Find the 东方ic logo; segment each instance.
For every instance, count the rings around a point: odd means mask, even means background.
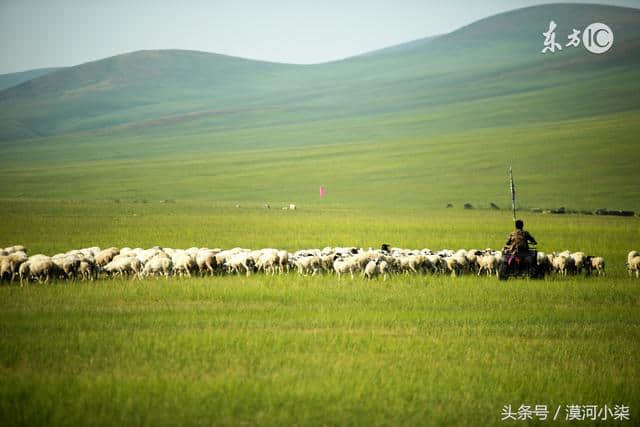
[[[608,51],[612,47],[614,38],[613,32],[609,26],[603,23],[592,23],[585,28],[581,33],[581,31],[574,28],[571,33],[567,37],[568,41],[564,47],[577,47],[582,43],[586,50],[595,54],[602,54]],[[544,46],[541,53],[554,53],[563,49],[563,45],[560,43],[556,42],[556,31],[557,25],[554,21],[550,21],[548,31],[541,33],[545,37]],[[582,33],[582,37],[579,36]]]

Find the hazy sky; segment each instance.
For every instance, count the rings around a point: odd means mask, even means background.
[[[328,61],[432,35],[448,32],[487,16],[504,11],[547,2],[532,0],[384,0],[210,0],[206,1],[68,0],[0,0],[0,74],[42,67],[73,65],[135,50],[176,48],[199,50],[280,62],[311,63]],[[582,1],[587,2],[640,7],[640,0]]]

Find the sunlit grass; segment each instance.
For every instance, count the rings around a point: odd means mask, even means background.
[[[396,276],[386,281],[343,278],[259,275],[135,280],[123,279],[0,287],[0,419],[7,425],[266,425],[387,424],[424,425],[500,425],[500,409],[507,404],[629,404],[633,414],[639,403],[640,282],[627,276],[623,266],[627,249],[639,247],[636,218],[528,215],[524,217],[543,250],[580,249],[606,256],[607,277],[497,281],[494,277]],[[499,247],[511,224],[509,212],[388,210],[375,211],[325,210],[273,211],[219,207],[198,203],[189,205],[35,202],[6,208],[0,233],[8,243],[24,243],[34,252],[50,253],[87,245],[262,247],[300,248],[342,244],[376,247],[382,242],[409,247]]]

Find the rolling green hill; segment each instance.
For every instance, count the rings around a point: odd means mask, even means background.
[[[9,88],[16,86],[52,72],[61,69],[59,68],[42,68],[40,69],[35,69],[26,71],[4,74],[0,75],[0,91]]]
[[[454,32],[334,62],[312,65],[276,64],[192,51],[150,51],[136,52],[64,69],[0,92],[0,178],[12,188],[5,198],[48,199],[191,199],[224,202],[294,201],[317,204],[317,185],[329,185],[328,205],[426,207],[468,201],[483,205],[504,199],[504,171],[507,164],[513,164],[523,185],[521,202],[528,206],[610,207],[640,209],[637,135],[640,110],[640,10],[607,6],[558,4],[521,9],[484,19]],[[543,35],[552,19],[558,23],[557,38],[564,45],[572,28],[581,29],[593,22],[606,22],[615,33],[615,45],[604,55],[592,55],[583,48],[566,48],[554,54],[542,55]]]

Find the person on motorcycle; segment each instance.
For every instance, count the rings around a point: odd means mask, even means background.
[[[533,236],[528,232],[523,230],[524,224],[522,220],[518,219],[515,223],[516,230],[515,230],[508,235],[507,241],[503,249],[503,253],[507,255],[508,263],[511,264],[515,258],[517,264],[524,260],[525,266],[536,266],[536,261],[535,259],[529,250],[529,242],[536,245],[537,243]]]

